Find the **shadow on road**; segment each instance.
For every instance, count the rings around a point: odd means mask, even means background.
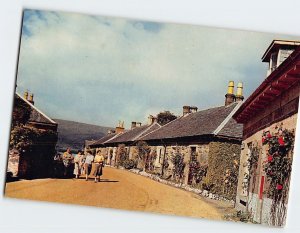
[[[120,182],[116,180],[103,179],[100,179],[100,182]]]

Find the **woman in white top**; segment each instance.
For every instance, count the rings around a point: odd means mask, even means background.
[[[78,153],[74,158],[74,170],[73,174],[74,174],[76,179],[78,179],[79,175],[80,175],[81,171],[83,156],[83,155],[81,151],[78,151]]]
[[[88,179],[89,171],[91,167],[92,163],[94,159],[94,157],[91,153],[91,151],[87,151],[87,155],[85,159],[84,166],[85,173],[86,177],[86,182]]]

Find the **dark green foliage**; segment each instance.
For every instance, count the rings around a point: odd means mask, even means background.
[[[139,141],[136,146],[138,151],[138,158],[145,161],[148,155],[150,154],[151,150],[151,149],[145,141]]]
[[[157,116],[157,121],[160,125],[164,125],[170,122],[171,121],[175,120],[177,118],[174,114],[169,111],[163,111],[165,112],[160,112]]]
[[[207,168],[209,166],[205,165],[200,165],[200,164],[197,160],[197,153],[195,153],[191,155],[191,159],[189,163],[189,184],[191,184],[194,180],[197,185],[200,181],[201,183],[202,178],[206,176]]]
[[[126,159],[125,161],[124,159],[123,165],[125,169],[131,169],[136,168],[137,164],[137,161],[136,161],[132,159]]]
[[[256,181],[256,176],[254,175],[256,172],[258,165],[259,156],[261,149],[261,148],[250,146],[250,147],[251,154],[250,154],[247,163],[248,171],[249,172],[244,174],[244,177],[246,181],[243,182],[243,188],[247,188],[249,194],[250,185],[250,181],[252,185],[251,192],[254,193]]]
[[[128,157],[126,153],[125,145],[124,144],[120,144],[118,147],[116,155],[117,158],[116,163],[117,161],[117,166],[124,166],[124,162],[128,159]]]
[[[31,111],[31,107],[25,102],[17,96],[15,99],[12,116],[12,127],[23,125],[27,123],[30,117]]]
[[[10,137],[10,149],[16,149],[20,151],[24,148],[26,148],[30,146],[47,145],[55,144],[57,140],[57,133],[51,130],[41,130],[30,127],[22,126],[16,126],[12,129]]]
[[[183,178],[184,170],[185,166],[184,159],[183,155],[181,154],[177,151],[176,151],[174,156],[172,156],[171,160],[174,166],[173,169],[173,176],[175,176],[177,178],[181,179]]]
[[[210,142],[209,146],[208,167],[207,174],[204,180],[203,185],[209,188],[209,191],[229,199],[234,200],[236,197],[238,170],[240,158],[241,145],[225,142]]]

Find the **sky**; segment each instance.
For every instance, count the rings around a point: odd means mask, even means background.
[[[261,57],[273,39],[300,39],[295,37],[246,31],[214,28],[191,25],[163,23],[70,13],[30,10],[24,10],[17,80],[17,91],[21,94],[27,90],[34,94],[35,106],[52,118],[70,120],[104,126],[115,127],[120,119],[125,122],[125,127],[129,128],[132,121],[139,121],[146,124],[149,114],[155,115],[162,111],[168,110],[176,115],[182,115],[182,106],[187,105],[197,106],[199,110],[223,105],[229,80],[234,81],[236,87],[238,82],[243,82],[245,99],[260,85],[266,76],[267,64],[261,62]]]

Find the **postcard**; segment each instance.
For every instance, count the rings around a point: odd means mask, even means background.
[[[104,16],[25,9],[23,13],[20,45],[7,165],[5,197],[135,211],[251,223],[280,227],[284,226],[286,221],[299,101],[300,85],[300,38],[293,36],[179,24],[164,23]]]

